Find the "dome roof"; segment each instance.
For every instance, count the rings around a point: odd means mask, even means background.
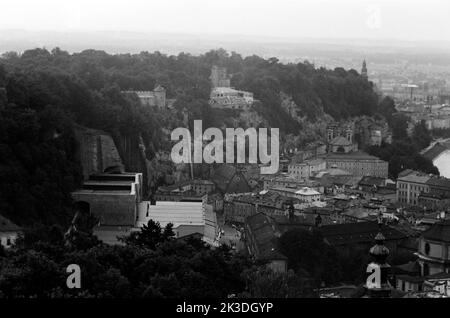
[[[378,245],[373,246],[369,251],[370,255],[375,256],[386,256],[390,254],[389,250],[386,246],[376,244]]]

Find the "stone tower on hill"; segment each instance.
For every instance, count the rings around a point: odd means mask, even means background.
[[[230,78],[227,74],[227,70],[225,67],[221,67],[214,65],[213,65],[211,69],[211,74],[210,78],[211,82],[213,88],[218,87],[230,87]]]

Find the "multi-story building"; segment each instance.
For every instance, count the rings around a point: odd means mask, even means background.
[[[427,186],[428,185],[430,189],[430,193],[436,194],[446,198],[450,198],[450,179],[443,177],[436,176],[432,176],[427,182]]]
[[[72,197],[76,203],[84,206],[87,213],[91,214],[98,219],[100,226],[134,226],[137,218],[138,206],[142,200],[142,193],[143,177],[142,173],[128,173],[117,174],[105,174],[107,173],[91,175],[88,181],[85,181],[82,188],[72,193]]]
[[[429,188],[429,192],[422,192],[419,196],[419,200],[418,204],[429,209],[434,210],[447,210],[450,206],[450,179],[442,177],[436,176],[431,176],[429,180],[425,183]]]
[[[345,124],[331,124],[327,126],[326,130],[327,136],[328,152],[337,153],[347,153],[352,152],[357,150],[357,145],[354,140],[354,131],[355,127],[353,122]]]
[[[419,258],[419,263],[421,267],[421,275],[426,276],[443,272],[450,273],[450,220],[446,220],[436,223],[423,233],[419,241],[419,250],[417,254]]]
[[[326,161],[322,159],[311,159],[313,160],[309,160],[299,163],[290,163],[288,166],[288,174],[289,174],[299,179],[309,179],[315,173],[319,171],[327,169],[326,168]]]
[[[327,164],[327,168],[335,167],[349,172],[355,176],[372,176],[386,178],[388,177],[388,162],[380,159],[374,156],[369,155],[361,151],[356,152],[348,153],[332,153],[328,154],[325,158]]]
[[[231,87],[230,86],[230,78],[225,67],[221,67],[214,65],[211,70],[211,74],[210,78],[212,87],[209,103],[214,108],[229,109],[244,110],[249,108],[254,102],[253,93],[245,91],[237,90]]]
[[[397,180],[397,202],[402,204],[415,205],[419,205],[419,196],[423,193],[429,193],[430,189],[429,185],[427,183],[432,177],[428,174],[408,169],[400,173]]]
[[[226,221],[230,221],[244,223],[246,218],[247,218],[258,213],[265,213],[270,216],[275,217],[287,215],[287,208],[289,204],[299,202],[296,200],[289,199],[274,191],[264,191],[259,194],[253,194],[234,195],[228,198],[224,204],[224,217]]]
[[[407,264],[398,266],[399,269],[413,268],[413,271],[409,270],[404,274],[396,275],[396,289],[406,292],[428,292],[433,291],[444,296],[450,296],[450,220],[442,220],[434,224],[420,236],[418,250],[415,254],[419,257],[415,262],[411,262]]]
[[[160,223],[161,227],[165,227],[169,223],[173,223],[173,230],[177,238],[195,234],[197,233],[201,235],[204,241],[213,244],[218,232],[218,228],[216,215],[211,206],[207,202],[206,196],[196,202],[166,201],[160,201],[152,202],[144,201],[139,204],[139,217],[136,223],[135,229],[141,228],[143,225],[147,224],[150,219]]]
[[[216,87],[212,89],[209,102],[212,108],[233,109],[241,110],[248,109],[252,105],[254,100],[253,93],[244,91],[237,90],[229,87]]]
[[[276,176],[266,176],[262,177],[263,185],[264,190],[268,190],[268,189],[276,187],[296,189],[307,187],[311,188],[321,193],[325,192],[324,191],[324,187],[319,181],[306,179],[299,179],[291,176],[281,175]]]

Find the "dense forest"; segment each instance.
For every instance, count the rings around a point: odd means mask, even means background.
[[[127,244],[111,246],[105,245],[92,236],[85,233],[76,235],[67,240],[56,226],[27,231],[24,237],[17,241],[15,249],[5,251],[0,247],[0,298],[108,298],[216,298],[239,297],[312,297],[316,296],[307,273],[298,274],[293,271],[285,273],[276,273],[264,268],[244,255],[235,253],[226,246],[213,249],[198,239],[192,238],[185,240],[175,239],[171,224],[162,229],[158,223],[150,221],[141,231],[122,239]],[[67,274],[66,269],[69,264],[78,264],[81,269],[81,289],[68,289],[66,285]]]
[[[316,230],[292,229],[284,233],[278,240],[279,250],[288,257],[288,271],[284,273],[275,272],[264,266],[264,261],[255,261],[242,252],[236,253],[225,245],[214,249],[197,238],[176,239],[170,223],[163,228],[151,219],[141,230],[121,239],[125,245],[108,246],[100,242],[90,233],[79,231],[66,237],[58,226],[29,229],[16,243],[15,249],[5,250],[0,247],[0,298],[16,298],[27,297],[50,298],[94,297],[109,298],[177,298],[198,297],[225,298],[229,297],[248,298],[281,298],[318,297],[317,291],[324,285],[331,286],[345,282],[361,287],[365,280],[366,268],[371,259],[368,252],[356,248],[345,253],[325,243],[320,233]],[[81,267],[81,289],[66,289],[67,267],[72,263]],[[392,265],[402,264],[414,258],[408,253],[397,253],[387,261]]]
[[[150,53],[110,55],[102,51],[90,50],[71,54],[58,48],[50,50],[38,48],[20,53],[10,52],[3,54],[0,60],[0,177],[0,208],[3,214],[18,224],[47,223],[64,223],[70,214],[70,192],[81,183],[80,164],[76,155],[77,144],[74,138],[74,125],[80,125],[108,132],[116,141],[124,137],[134,139],[141,137],[145,144],[147,158],[151,159],[157,151],[165,147],[161,127],[169,128],[179,125],[187,111],[189,120],[203,119],[205,127],[213,125],[220,126],[220,121],[227,120],[223,114],[215,114],[208,103],[210,88],[209,76],[212,65],[226,66],[232,76],[232,86],[254,92],[257,101],[255,111],[273,127],[279,127],[283,135],[288,133],[296,135],[302,132],[301,125],[282,109],[280,93],[289,94],[298,107],[298,114],[312,122],[326,113],[337,119],[383,112],[371,83],[365,80],[354,70],[315,68],[311,63],[282,64],[275,58],[266,59],[256,56],[243,57],[235,52],[229,53],[221,49],[208,52],[199,56],[181,53],[176,56],[168,56],[158,52]],[[166,88],[168,97],[176,99],[174,111],[165,112],[141,106],[136,98],[121,94],[121,90],[152,90],[157,83]]]

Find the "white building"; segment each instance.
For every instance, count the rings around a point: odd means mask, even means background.
[[[210,96],[210,103],[211,107],[215,108],[236,109],[246,109],[253,104],[254,99],[253,97],[253,93],[244,91],[237,90],[229,87],[216,87],[212,89]]]
[[[313,189],[306,187],[303,188],[295,192],[296,193],[296,197],[300,200],[307,203],[311,203],[315,202],[320,201],[321,197],[321,193]]]
[[[287,197],[297,199],[305,203],[312,204],[310,203],[318,202],[320,201],[322,197],[321,193],[313,189],[308,187],[304,187],[299,190],[299,189],[280,187],[274,187],[269,189],[271,190]]]
[[[326,161],[322,159],[312,159],[314,160],[309,160],[299,163],[292,163],[288,165],[288,174],[295,177],[295,178],[302,179],[307,179],[309,178],[317,172],[326,169]]]
[[[136,224],[136,228],[140,228],[151,219],[164,227],[169,223],[173,223],[173,230],[177,238],[197,233],[203,235],[203,240],[212,245],[215,240],[218,233],[218,229],[216,215],[211,206],[206,203],[206,195],[203,200],[198,202],[168,201],[156,201],[154,205],[147,201],[143,201],[139,206],[139,216]]]

